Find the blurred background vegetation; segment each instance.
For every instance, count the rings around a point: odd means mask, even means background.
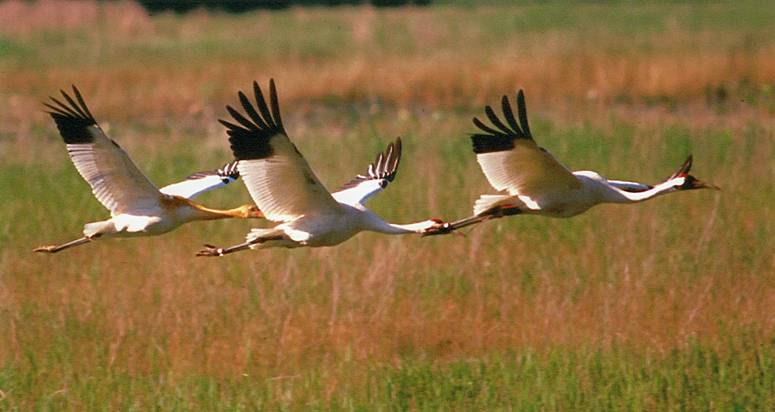
[[[199,8],[211,10],[220,10],[232,12],[243,12],[258,9],[280,9],[295,6],[352,6],[368,4],[378,7],[394,7],[406,5],[429,5],[433,0],[227,0],[223,1],[209,0],[140,0],[139,3],[148,10],[152,12],[171,10],[178,12],[184,12]]]
[[[435,2],[429,5],[380,8],[370,4],[259,9],[238,13],[198,7],[186,13],[150,12],[137,2],[0,1],[0,322],[0,410],[310,410],[432,410],[775,409],[775,208],[775,10],[760,3],[587,3]],[[271,77],[277,79],[286,129],[320,178],[331,190],[361,171],[388,142],[401,135],[405,152],[396,182],[369,205],[389,221],[408,222],[434,216],[451,219],[467,215],[476,196],[490,190],[470,150],[471,117],[524,87],[533,131],[539,143],[573,169],[593,169],[613,178],[655,182],[670,174],[692,152],[697,176],[723,187],[723,192],[680,193],[637,206],[601,206],[573,219],[513,218],[486,223],[461,235],[426,239],[362,234],[333,249],[265,250],[215,261],[192,257],[202,243],[233,244],[261,222],[211,222],[187,226],[161,237],[98,242],[52,256],[32,255],[33,247],[78,237],[84,223],[107,217],[70,162],[57,131],[40,102],[76,83],[95,116],[154,182],[162,186],[198,170],[216,168],[231,158],[219,119],[254,79],[265,85]],[[203,197],[205,204],[226,207],[250,200],[242,185],[234,185]]]

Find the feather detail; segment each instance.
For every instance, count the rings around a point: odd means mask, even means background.
[[[519,125],[517,122],[507,96],[504,95],[501,100],[503,115],[507,123],[505,125],[495,113],[491,106],[485,106],[485,113],[490,122],[496,127],[494,128],[488,126],[476,117],[473,120],[474,124],[484,133],[476,133],[471,136],[474,150],[475,153],[489,153],[514,149],[514,140],[520,139],[533,141],[533,137],[530,131],[527,116],[526,104],[523,91],[519,90],[517,97],[517,103],[519,119]]]
[[[254,105],[242,91],[237,94],[245,115],[230,106],[226,108],[234,121],[220,120],[226,127],[234,157],[239,160],[238,170],[255,203],[270,221],[290,221],[304,215],[318,213],[334,213],[340,207],[313,172],[299,151],[289,138],[282,123],[276,89],[274,81],[270,80],[269,105],[257,82],[253,82]]]
[[[193,173],[184,180],[179,182],[168,185],[160,189],[161,192],[168,195],[180,196],[188,199],[192,199],[202,193],[225,186],[235,181],[239,178],[239,172],[237,167],[238,161],[232,161],[221,168],[211,171],[205,171]]]
[[[385,189],[396,176],[402,153],[402,145],[400,137],[395,142],[388,145],[385,151],[378,154],[374,162],[369,165],[365,174],[358,174],[351,180],[338,189],[332,196],[339,202],[354,206],[361,205],[371,197]]]

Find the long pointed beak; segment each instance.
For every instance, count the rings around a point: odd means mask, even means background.
[[[701,182],[704,186],[702,187],[718,191],[721,191],[721,188],[718,186],[710,183],[702,182]]]
[[[713,184],[702,181],[698,179],[694,178],[689,189],[710,189],[719,191],[722,189],[721,188]]]

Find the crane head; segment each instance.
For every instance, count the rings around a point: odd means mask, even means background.
[[[246,204],[239,207],[238,209],[244,218],[265,218],[264,214],[261,211],[258,207],[252,204]]]
[[[718,186],[702,181],[698,179],[692,175],[688,175],[683,176],[684,182],[680,186],[676,186],[676,189],[681,190],[706,189],[721,190]]]
[[[678,179],[682,179],[682,181],[674,187],[678,190],[710,189],[717,190],[721,190],[718,186],[702,181],[689,173],[692,165],[692,155],[690,155],[682,165],[668,180]]]

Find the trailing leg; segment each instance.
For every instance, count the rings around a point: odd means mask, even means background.
[[[65,249],[77,246],[90,242],[92,238],[84,236],[84,237],[62,244],[58,245],[53,245],[41,246],[34,249],[33,252],[44,253],[56,253]]]
[[[249,249],[266,242],[276,240],[283,240],[284,236],[281,234],[276,235],[250,238],[252,237],[248,234],[249,240],[243,243],[232,246],[231,247],[223,248],[208,244],[204,244],[205,248],[204,248],[197,252],[196,256],[205,257],[216,257],[237,252],[244,250]]]
[[[208,244],[204,244],[205,248],[204,248],[197,252],[196,256],[201,257],[214,257],[221,256],[232,253],[247,249],[249,249],[252,243],[250,242],[246,242],[227,248],[223,248]]]

